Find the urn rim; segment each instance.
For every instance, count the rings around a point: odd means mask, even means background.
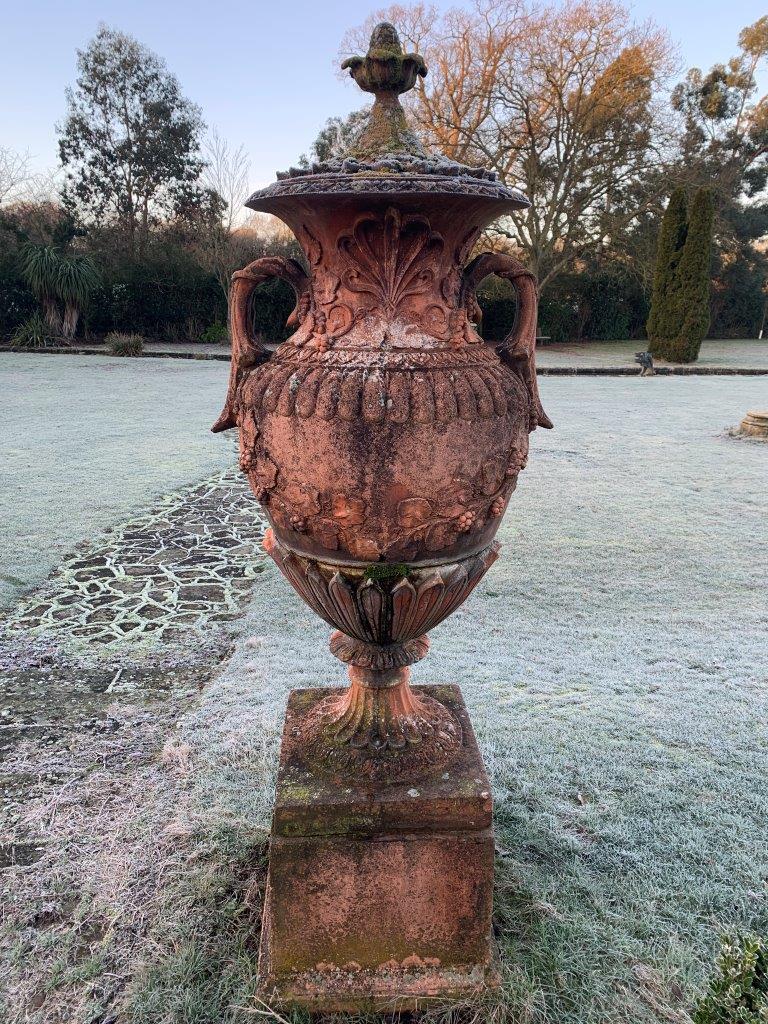
[[[510,209],[524,209],[530,207],[530,201],[521,191],[500,182],[460,175],[442,175],[431,173],[359,173],[353,174],[328,172],[282,178],[268,186],[253,193],[244,205],[254,211],[271,213],[284,199],[318,197],[324,201],[353,198],[367,199],[381,197],[392,199],[416,196],[431,197],[448,196],[456,198],[485,199],[503,204]]]

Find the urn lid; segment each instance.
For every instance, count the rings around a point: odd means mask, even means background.
[[[502,183],[495,171],[482,167],[464,165],[440,155],[430,154],[410,125],[398,97],[427,75],[428,69],[421,55],[404,52],[395,26],[385,22],[373,29],[367,55],[348,58],[342,65],[362,90],[373,94],[374,102],[368,115],[350,140],[344,152],[326,160],[278,173],[276,183],[254,193],[246,203],[249,208],[270,213],[288,197],[334,196],[409,195],[419,194],[479,197],[502,203],[507,209],[522,208],[531,205],[523,193]]]

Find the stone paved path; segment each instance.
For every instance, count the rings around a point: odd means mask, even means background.
[[[16,606],[4,623],[9,634],[79,640],[103,645],[127,640],[140,642],[145,639],[178,640],[191,630],[236,615],[255,578],[265,567],[260,544],[267,525],[240,472],[229,468],[192,487],[168,495],[147,512],[78,547],[76,553],[67,558],[35,594]]]

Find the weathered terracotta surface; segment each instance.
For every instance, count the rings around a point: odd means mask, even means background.
[[[345,62],[357,84],[375,96],[372,113],[343,156],[302,169],[292,169],[248,201],[252,209],[275,214],[293,230],[306,260],[259,259],[234,276],[231,304],[233,359],[226,404],[214,430],[239,427],[241,466],[272,523],[264,545],[296,592],[332,627],[331,652],[349,667],[350,689],[292,694],[284,739],[270,863],[269,895],[261,969],[266,991],[317,1007],[393,1006],[393,998],[462,995],[490,981],[492,849],[489,786],[456,688],[411,689],[408,668],[428,652],[427,633],[461,605],[497,557],[496,531],[527,459],[529,431],[549,423],[539,401],[534,360],[537,308],[536,279],[507,254],[469,256],[484,227],[507,212],[528,205],[524,195],[498,181],[494,172],[429,155],[409,126],[398,97],[428,71],[419,55],[403,53],[392,25],[375,29],[368,54]],[[271,357],[248,335],[248,306],[259,283],[278,277],[295,290],[294,333]],[[492,273],[512,281],[520,302],[512,335],[493,348],[477,332],[476,288]]]
[[[242,465],[281,542],[305,554],[345,562],[449,560],[486,546],[495,534],[528,452],[528,433],[541,419],[532,360],[535,326],[535,282],[511,257],[486,255],[464,268],[466,256],[481,229],[503,210],[486,200],[451,202],[438,195],[379,199],[366,195],[362,214],[360,197],[312,204],[294,199],[265,204],[291,225],[303,246],[314,276],[298,290],[297,333],[266,363],[243,372],[239,366],[226,420],[239,422]],[[468,315],[476,315],[474,290],[492,270],[517,282],[524,305],[517,333],[500,354],[482,342]],[[247,282],[263,279],[265,260],[249,267]],[[297,272],[285,261],[278,275],[288,279]],[[235,304],[232,323],[245,319]]]
[[[345,771],[330,774],[317,766],[301,739],[302,723],[323,698],[322,690],[293,691],[289,703],[281,755],[270,855],[270,874],[260,969],[264,993],[317,1009],[405,1008],[428,998],[458,997],[495,983],[490,927],[493,871],[490,788],[458,687],[419,688],[417,696],[443,704],[458,723],[464,739],[461,753],[450,768],[420,783],[372,787]]]
[[[439,703],[418,697],[409,687],[409,666],[425,656],[430,646],[426,633],[463,603],[498,555],[496,542],[478,554],[438,566],[416,566],[405,574],[370,579],[365,569],[327,564],[281,547],[270,531],[264,545],[284,575],[303,598],[326,622],[341,627],[331,636],[330,649],[335,656],[349,665],[350,687],[342,696],[327,697],[306,719],[303,730],[305,744],[315,750],[318,761],[359,772],[370,779],[415,778],[449,763],[462,743],[461,731]]]
[[[739,432],[746,436],[761,438],[768,438],[768,410],[759,411],[755,410],[748,412],[740,424]]]
[[[334,652],[351,665],[379,672],[414,662],[426,643],[418,637],[354,631],[355,623],[315,588],[325,591],[329,565],[353,573],[372,566],[404,564],[411,568],[465,565],[465,560],[489,549],[528,455],[528,433],[538,425],[551,426],[538,399],[534,360],[538,290],[533,276],[511,256],[486,253],[466,262],[483,228],[504,213],[528,203],[520,193],[498,182],[492,172],[428,156],[409,126],[397,97],[427,71],[419,55],[404,55],[391,25],[375,30],[368,55],[344,63],[360,86],[376,96],[370,119],[351,144],[349,156],[288,174],[248,200],[251,208],[275,214],[291,227],[303,250],[309,273],[296,260],[262,258],[235,275],[232,297],[233,362],[227,401],[214,430],[239,426],[241,464],[274,529],[268,549],[302,597],[349,639],[334,639]],[[436,725],[407,693],[407,674],[401,674],[399,686],[381,685],[375,699],[367,700],[377,680],[369,675],[367,688],[353,687],[348,699],[353,722],[364,719],[361,731],[341,729],[335,739],[351,746],[395,746],[416,720],[423,740]],[[290,321],[298,329],[270,358],[247,333],[248,304],[255,287],[272,276],[291,284],[298,300]],[[519,315],[513,333],[496,349],[484,343],[477,331],[477,286],[491,273],[509,279],[519,292]],[[388,630],[394,613],[389,597],[372,586],[352,595],[354,621],[369,614],[359,602],[366,597],[378,599]],[[374,737],[366,721],[378,715],[393,724]],[[422,627],[422,634],[461,603],[461,586],[454,602]],[[370,645],[388,648],[373,659]]]
[[[259,259],[235,277],[232,303],[233,373],[225,410],[214,429],[240,426],[241,463],[281,542],[302,553],[344,562],[448,560],[489,544],[527,456],[529,431],[547,420],[538,400],[534,367],[537,288],[531,273],[509,256],[486,253],[466,263],[481,230],[503,213],[528,204],[521,194],[497,182],[464,175],[469,169],[413,159],[424,151],[408,131],[397,96],[426,70],[418,55],[400,56],[391,69],[381,54],[394,43],[381,31],[368,56],[345,62],[358,82],[377,96],[371,120],[352,149],[368,152],[375,144],[398,146],[397,155],[367,164],[351,161],[356,173],[319,173],[283,179],[249,199],[249,207],[278,215],[293,231],[306,257],[309,275],[294,260]],[[246,331],[246,304],[254,286],[272,275],[288,281],[296,292],[295,333],[268,362]],[[514,282],[522,305],[516,329],[497,351],[484,344],[474,325],[479,315],[474,292],[484,278],[495,273]],[[433,168],[432,174],[412,173],[413,166]]]

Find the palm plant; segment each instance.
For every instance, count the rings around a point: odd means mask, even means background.
[[[80,315],[89,298],[100,282],[100,276],[96,263],[90,255],[74,254],[60,256],[56,282],[56,290],[57,296],[64,306],[64,314],[62,324],[62,333],[67,340],[74,336]]]
[[[57,285],[61,255],[56,247],[28,243],[21,252],[21,272],[23,278],[42,306],[45,319],[49,331],[57,335],[61,329],[61,315],[58,303]]]
[[[66,340],[73,337],[83,308],[101,279],[96,263],[90,255],[78,254],[66,254],[56,247],[30,243],[22,249],[21,260],[22,276],[41,304],[48,329],[52,334],[61,334]]]

